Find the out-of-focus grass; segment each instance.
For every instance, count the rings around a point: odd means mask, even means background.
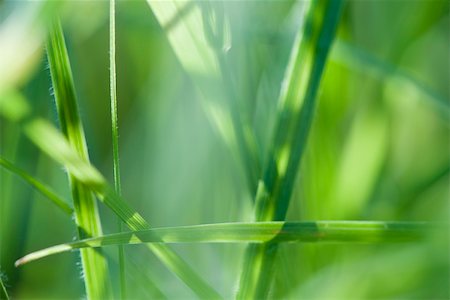
[[[156,227],[252,220],[254,195],[244,165],[261,165],[265,160],[271,141],[282,80],[296,32],[300,29],[304,12],[303,1],[226,2],[212,6],[209,23],[217,27],[216,18],[224,17],[223,53],[229,70],[223,74],[213,52],[214,68],[191,68],[186,59],[196,57],[200,63],[208,62],[209,54],[200,54],[180,40],[176,48],[172,39],[184,21],[199,21],[191,35],[208,43],[202,24],[201,4],[174,18],[169,28],[161,27],[157,11],[150,10],[157,4],[167,11],[172,7],[166,2],[116,2],[117,94],[120,103],[119,115],[122,189],[123,197]],[[346,1],[335,44],[332,48],[317,99],[318,103],[307,146],[287,213],[287,221],[354,220],[410,221],[448,221],[450,152],[448,117],[449,93],[449,5],[447,1],[409,1],[407,5],[398,1]],[[449,235],[431,235],[421,243],[380,245],[283,243],[279,248],[269,298],[320,299],[333,297],[339,299],[396,298],[445,299],[449,297]],[[17,269],[12,265],[16,259],[32,251],[70,241],[75,234],[73,223],[40,195],[5,170],[0,169],[0,267],[9,294],[15,298],[79,298],[84,294],[77,254],[55,256]],[[111,128],[109,103],[108,2],[77,2],[60,3],[59,12],[65,32],[90,157],[94,165],[112,182]],[[31,114],[56,123],[55,108],[51,105],[50,83],[44,51],[47,16],[55,7],[46,8],[43,14],[36,11],[37,3],[4,1],[0,6],[0,111],[4,111],[11,95],[22,95],[29,101]],[[49,186],[65,199],[70,199],[70,190],[62,169],[27,140],[18,124],[0,116],[0,154],[35,178]],[[234,298],[245,246],[231,244],[184,244],[173,248],[226,298]],[[142,246],[126,246],[128,297],[196,297]],[[233,132],[240,128],[250,131],[251,161],[243,158]],[[102,223],[105,233],[116,233],[115,214],[100,205]],[[112,278],[118,278],[116,250],[105,247]],[[238,105],[232,103],[223,78],[228,72]],[[234,128],[230,109],[236,110],[245,126]]]

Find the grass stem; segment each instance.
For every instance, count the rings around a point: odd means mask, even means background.
[[[120,165],[119,162],[119,135],[118,112],[116,77],[116,53],[115,30],[115,0],[110,0],[110,15],[109,42],[110,53],[109,57],[110,71],[110,96],[111,118],[112,139],[113,161],[114,185],[117,194],[121,195]],[[118,248],[119,268],[120,286],[120,294],[122,299],[127,299],[126,295],[125,258],[123,246],[119,245]],[[122,232],[122,221],[119,217],[117,221],[118,232]]]
[[[76,97],[69,60],[63,34],[62,28],[58,20],[52,24],[50,36],[47,46],[47,53],[50,69],[58,115],[61,127],[70,144],[83,161],[89,161],[88,151],[81,120],[79,116]],[[69,171],[68,173],[71,186],[75,215],[75,219],[77,226],[77,233],[79,238],[87,238],[102,235],[101,223],[98,210],[97,203],[94,198],[92,192],[84,185]],[[100,251],[89,249],[81,251],[81,257],[87,296],[90,299],[107,299],[111,298],[111,287],[106,257]]]
[[[278,116],[273,140],[262,180],[259,184],[255,202],[255,221],[280,221],[284,220],[290,201],[301,158],[305,150],[309,131],[312,122],[316,96],[329,50],[334,37],[340,14],[342,0],[311,1],[306,14],[306,20],[295,42],[280,95]],[[237,298],[242,299],[266,299],[270,289],[274,267],[274,263],[278,247],[276,243],[269,242],[262,245],[249,245],[244,261]]]

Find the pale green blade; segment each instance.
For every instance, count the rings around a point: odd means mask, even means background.
[[[115,6],[116,8],[115,0],[110,0],[109,41],[109,58],[110,80],[110,98],[111,120],[112,142],[114,186],[118,195],[121,195],[120,164],[119,163],[119,133],[118,110],[116,80],[116,63],[115,20]],[[125,258],[123,246],[118,246],[120,290],[121,299],[127,299],[126,288]],[[122,221],[118,217],[118,231],[122,232]]]
[[[64,200],[59,196],[52,191],[52,189],[29,174],[24,170],[16,166],[11,162],[4,158],[0,156],[0,166],[1,166],[15,174],[31,185],[35,189],[63,211],[70,216],[73,212],[73,208]]]
[[[181,64],[191,78],[199,93],[199,98],[206,115],[242,167],[251,193],[256,192],[257,182],[260,175],[260,169],[254,132],[249,123],[242,115],[239,109],[237,92],[227,60],[226,51],[229,47],[229,30],[223,9],[223,4],[219,1],[215,2],[190,0],[186,1],[172,0],[167,1],[147,0],[149,5],[167,36],[170,44]]]
[[[307,140],[313,117],[315,101],[330,47],[334,38],[339,19],[342,2],[341,0],[325,0],[309,2],[305,21],[294,44],[280,95],[276,127],[262,181],[260,181],[256,198],[255,217],[256,221],[280,221],[285,219],[300,162],[306,148]],[[273,243],[267,243],[262,245],[249,245],[244,260],[237,297],[241,299],[266,299],[269,293],[278,245]]]
[[[82,160],[88,162],[89,160],[86,141],[81,120],[79,116],[71,69],[61,26],[59,22],[55,22],[50,31],[49,40],[47,44],[47,52],[56,104],[61,128],[68,140],[71,148],[75,150]],[[75,219],[79,238],[87,238],[102,235],[101,223],[98,210],[97,203],[91,191],[76,178],[69,170],[68,174],[71,187],[75,213]],[[81,250],[81,257],[87,296],[90,299],[109,299],[112,295],[107,260],[101,251],[95,251],[91,249]]]
[[[263,243],[269,242],[276,243],[290,242],[351,243],[387,243],[416,242],[424,239],[429,231],[440,227],[426,222],[393,222],[371,221],[319,221],[315,222],[273,222],[205,224],[201,225],[160,228],[107,235],[100,237],[87,239],[59,245],[31,253],[16,261],[17,266],[55,254],[77,249],[115,245],[126,245],[148,243]]]

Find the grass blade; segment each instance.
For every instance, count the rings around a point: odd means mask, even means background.
[[[201,225],[158,228],[140,231],[114,234],[72,242],[55,246],[31,253],[16,261],[16,265],[20,265],[52,255],[76,249],[114,245],[126,245],[148,243],[158,243],[162,241],[166,243],[266,243],[270,241],[274,243],[293,242],[360,243],[385,243],[414,242],[425,238],[430,230],[440,228],[435,224],[424,222],[394,222],[372,221],[328,221],[306,222],[279,222],[233,223],[207,224]]]
[[[128,205],[107,183],[103,176],[94,167],[84,160],[75,152],[61,133],[45,120],[39,119],[34,119],[24,124],[24,130],[26,135],[33,143],[54,160],[67,168],[68,172],[72,174],[75,178],[91,190],[95,192],[99,200],[103,201],[131,230],[143,230],[150,229],[150,225],[145,221],[139,213]],[[161,261],[201,298],[214,299],[221,298],[219,294],[211,287],[181,258],[170,248],[166,245],[162,244],[149,244],[148,247]]]
[[[266,166],[263,179],[260,183],[256,197],[255,217],[257,221],[279,221],[284,220],[289,204],[300,161],[306,147],[307,138],[312,121],[315,99],[330,46],[333,40],[339,17],[342,0],[327,0],[325,1],[312,1],[306,15],[306,20],[298,38],[295,43],[280,96],[278,117],[272,147],[269,151],[269,160]],[[266,299],[270,288],[274,261],[277,251],[277,243],[267,243],[262,245],[250,245],[247,250],[240,281],[240,286],[237,297],[241,299]]]
[[[239,162],[243,169],[249,189],[252,193],[256,190],[260,169],[255,138],[252,128],[247,120],[241,116],[235,84],[231,75],[224,49],[228,47],[226,39],[227,24],[223,14],[223,8],[220,2],[211,3],[207,1],[199,2],[191,0],[187,1],[160,1],[146,0],[166,34],[175,54],[199,91],[199,95],[202,106],[214,127],[230,149],[235,158]]]
[[[116,80],[116,58],[115,35],[115,0],[110,0],[110,30],[109,34],[110,44],[109,43],[110,51],[109,59],[110,67],[110,96],[111,118],[112,141],[113,159],[114,186],[117,194],[121,196],[120,164],[119,166],[119,144],[118,139],[119,133],[118,116],[118,112]],[[122,246],[118,246],[120,289],[121,299],[127,299],[126,292],[125,261],[124,250]],[[118,232],[122,232],[122,221],[118,217]]]
[[[73,213],[73,208],[64,200],[56,194],[48,187],[43,183],[33,177],[24,170],[16,166],[11,162],[0,156],[0,166],[1,166],[10,171],[21,178],[28,183],[40,193],[67,214],[70,215]]]
[[[9,297],[5,287],[2,279],[0,275],[0,299],[5,300],[9,300]]]
[[[71,146],[78,154],[82,160],[89,161],[87,147],[81,120],[78,113],[77,103],[70,65],[61,26],[59,22],[55,22],[51,28],[47,51],[59,120],[63,132],[67,138]],[[78,237],[85,238],[102,235],[101,223],[98,210],[97,203],[94,198],[92,192],[85,186],[69,171],[69,179],[71,187],[74,206]],[[95,251],[91,249],[81,250],[82,265],[84,273],[87,297],[90,299],[106,299],[111,297],[111,285],[108,272],[108,266],[106,258],[100,251]]]

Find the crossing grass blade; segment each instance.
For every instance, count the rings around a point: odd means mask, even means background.
[[[423,222],[394,222],[372,221],[327,221],[305,222],[279,222],[235,223],[224,223],[160,228],[122,233],[87,239],[59,245],[31,253],[16,261],[16,265],[21,265],[52,255],[76,249],[117,245],[125,245],[162,242],[167,243],[265,243],[269,242],[276,243],[294,242],[335,243],[391,243],[416,242],[425,238],[428,232],[441,228],[438,224]]]
[[[131,230],[142,230],[149,229],[150,225],[143,219],[139,213],[128,205],[108,184],[100,172],[78,154],[69,143],[67,139],[50,123],[43,119],[34,117],[29,114],[30,110],[30,106],[22,95],[13,100],[19,100],[24,112],[18,115],[9,111],[0,110],[0,114],[11,121],[19,123],[25,135],[42,151],[48,155],[51,159],[65,167],[72,176],[96,194],[99,200],[103,201]],[[218,299],[223,298],[205,281],[180,257],[171,249],[168,246],[155,244],[147,246],[162,262],[199,296],[203,298],[214,299]],[[12,102],[8,100],[3,101],[12,106],[17,105],[17,101]]]
[[[310,127],[312,122],[316,96],[329,50],[334,37],[339,18],[342,2],[341,0],[326,0],[324,1],[312,1],[306,13],[306,20],[295,42],[280,95],[278,117],[273,140],[269,154],[269,159],[264,172],[263,179],[259,184],[255,202],[255,221],[280,221],[284,220],[289,204],[301,158],[304,152]],[[276,243],[269,242],[262,245],[249,245],[243,265],[237,297],[241,299],[266,299],[271,285],[274,262],[278,247]]]
[[[0,166],[1,166],[13,173],[21,178],[29,184],[54,204],[58,207],[65,213],[69,215],[73,214],[73,209],[68,203],[55,193],[51,189],[51,188],[47,186],[43,183],[38,180],[24,170],[16,166],[11,162],[4,158],[0,156]]]
[[[72,176],[96,194],[99,200],[107,206],[132,230],[145,230],[150,228],[150,225],[143,219],[141,215],[124,201],[109,185],[100,172],[78,154],[69,143],[65,137],[49,122],[43,119],[34,117],[28,114],[22,114],[17,119],[15,114],[10,114],[4,111],[0,111],[0,114],[12,121],[19,122],[25,135],[42,151],[59,164],[63,165]],[[148,245],[148,247],[161,261],[201,298],[216,299],[221,299],[220,295],[205,281],[181,258],[168,246],[161,244]],[[23,97],[19,97],[22,106],[26,107],[25,111],[29,111],[29,105]]]
[[[51,124],[44,120],[40,119],[34,119],[26,124],[24,130],[28,137],[43,151],[56,161],[65,166],[73,176],[91,190],[95,192],[99,200],[103,202],[132,230],[143,230],[150,229],[150,225],[143,219],[141,215],[123,200],[106,181],[99,171],[78,155],[71,147],[66,140]],[[207,283],[180,257],[170,248],[167,245],[154,243],[147,246],[163,263],[200,297],[211,299],[218,299],[222,297]]]
[[[75,150],[82,160],[89,161],[86,141],[81,120],[79,116],[76,97],[70,65],[61,26],[57,20],[52,25],[47,46],[47,55],[49,63],[59,120],[62,131],[67,138],[71,147]],[[77,226],[77,233],[79,238],[87,238],[102,235],[101,223],[98,210],[97,203],[91,191],[76,178],[69,170],[68,174],[71,187],[75,214],[75,219]],[[112,295],[107,260],[101,251],[96,251],[91,249],[81,250],[81,258],[86,288],[87,297],[90,299],[109,299]]]

